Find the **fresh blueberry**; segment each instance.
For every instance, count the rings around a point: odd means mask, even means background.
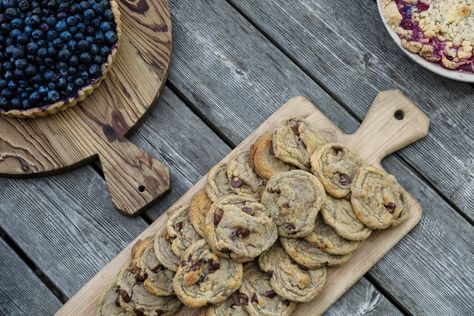
[[[2,0],[1,4],[2,4],[4,8],[6,8],[15,7],[16,5],[16,0]]]
[[[21,28],[23,25],[23,20],[19,18],[16,18],[11,21],[11,26],[14,28]]]
[[[51,90],[55,90],[56,88],[56,84],[53,82],[49,82],[48,85],[48,89]]]
[[[18,13],[16,9],[11,7],[9,7],[4,11],[4,15],[7,19],[11,20],[17,17]]]
[[[96,34],[94,39],[95,43],[100,44],[102,44],[104,41],[104,35],[102,33],[98,33]]]
[[[12,98],[10,102],[12,107],[18,109],[16,108],[20,108],[21,104],[21,102],[19,98]]]
[[[81,51],[86,51],[90,49],[90,45],[88,41],[86,40],[79,40],[77,44],[77,48]]]
[[[29,20],[29,25],[32,27],[36,27],[40,25],[41,21],[40,17],[37,15],[32,15]]]
[[[69,31],[65,31],[61,33],[60,36],[61,39],[66,42],[72,39],[72,36],[70,32]]]
[[[37,43],[35,42],[30,42],[27,44],[27,48],[28,52],[33,54],[37,51],[39,47]]]
[[[26,71],[24,71],[26,75],[30,76],[35,74],[37,70],[35,66],[30,64],[29,64],[25,70]]]
[[[53,71],[49,70],[44,73],[44,80],[48,82],[52,80],[55,75],[55,73]]]
[[[100,74],[100,69],[98,65],[93,65],[91,66],[90,66],[89,70],[89,74],[92,76],[96,76]]]
[[[114,31],[109,31],[105,33],[105,39],[107,43],[111,44],[115,44],[117,41],[117,37]]]
[[[0,89],[2,89],[8,86],[6,85],[8,84],[6,80],[5,79],[1,79],[0,77]]]
[[[9,80],[7,87],[12,90],[15,90],[17,87],[17,83],[15,81],[11,80],[10,82]]]
[[[7,80],[12,80],[14,77],[14,75],[12,71],[10,70],[9,70],[5,72],[4,75],[4,79]]]
[[[77,70],[77,68],[73,66],[69,66],[68,69],[68,73],[71,73],[72,74],[76,72]]]
[[[102,57],[99,55],[95,55],[94,58],[94,63],[98,64],[102,64]]]
[[[17,44],[24,45],[28,43],[29,37],[25,34],[23,33],[18,35],[16,41],[17,39]]]
[[[46,23],[50,26],[52,26],[56,25],[57,21],[56,17],[52,15],[51,15],[46,19]]]
[[[69,50],[65,48],[61,50],[60,50],[58,54],[59,59],[65,61],[66,61],[70,58],[71,54]]]
[[[22,102],[22,108],[24,109],[28,109],[30,106],[30,101],[28,99],[24,99]]]
[[[56,17],[58,20],[62,20],[66,18],[67,16],[68,15],[64,12],[59,12],[56,16]]]
[[[5,108],[8,104],[8,99],[4,97],[0,97],[0,106],[1,108]]]
[[[57,87],[62,90],[63,89],[67,86],[67,82],[66,79],[62,78],[59,78],[57,83]]]
[[[58,101],[60,97],[59,93],[55,90],[51,90],[50,92],[49,90],[48,96],[48,100],[51,102],[56,102]]]
[[[18,79],[21,78],[25,77],[24,76],[24,72],[23,71],[19,69],[15,69],[13,73],[14,77]]]
[[[86,81],[89,77],[89,73],[87,71],[83,71],[80,73],[80,77],[84,80]]]
[[[56,38],[52,41],[53,47],[58,48],[62,47],[63,46],[63,42],[61,38]]]
[[[22,69],[22,70],[26,68],[28,65],[27,61],[24,59],[17,59],[15,62],[15,67],[18,69]]]
[[[106,9],[103,14],[103,16],[106,20],[111,21],[115,18],[114,17],[113,13],[111,9]]]
[[[66,21],[62,20],[60,20],[60,21],[56,23],[55,27],[56,31],[61,33],[62,32],[66,31],[67,29],[67,25]]]
[[[0,95],[7,98],[10,98],[13,94],[11,90],[7,88],[5,88],[1,90]]]
[[[43,47],[42,47],[38,49],[37,53],[39,57],[43,58],[47,56],[48,52],[47,53],[47,48]]]
[[[111,24],[108,22],[102,22],[100,25],[100,29],[102,32],[106,32],[111,30],[112,28]]]
[[[79,64],[79,60],[77,56],[75,55],[74,55],[70,57],[69,64],[72,66],[77,66]]]
[[[70,16],[68,17],[67,17],[66,21],[69,26],[74,26],[78,24],[79,22],[79,20],[74,16]]]
[[[79,5],[80,9],[84,11],[88,9],[89,9],[90,6],[88,2],[86,1],[81,1]]]
[[[85,63],[86,64],[90,63],[92,59],[91,55],[89,53],[85,52],[84,52],[82,53],[81,53],[79,58],[81,62]]]
[[[86,9],[83,14],[84,15],[84,19],[87,20],[92,20],[95,16],[95,14],[93,10],[91,9]]]
[[[12,51],[12,53],[11,51],[13,57],[19,58],[23,57],[25,52],[24,53],[24,48],[22,47],[15,47]]]
[[[50,57],[53,56],[56,54],[56,50],[53,46],[49,46],[47,50],[48,56],[48,57],[52,58]],[[53,45],[56,46],[54,42],[53,41]]]
[[[44,96],[48,94],[49,90],[48,87],[43,85],[44,86],[40,86],[37,91],[38,91],[38,92],[40,96]]]
[[[84,85],[84,80],[81,78],[77,78],[74,80],[74,84],[78,87],[80,88],[81,87]]]
[[[48,40],[52,41],[53,40],[58,36],[57,32],[53,30],[49,30],[47,33],[47,36]]]
[[[70,82],[71,83],[68,83],[65,91],[70,94],[71,94],[75,91],[75,87],[74,83]]]
[[[38,40],[43,36],[43,32],[41,30],[37,29],[31,32],[33,33],[31,35],[33,39]]]

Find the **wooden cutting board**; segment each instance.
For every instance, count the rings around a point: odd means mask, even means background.
[[[109,73],[98,89],[89,97],[73,108],[49,117],[30,119],[14,119],[0,116],[0,176],[31,176],[63,171],[99,157],[112,201],[116,209],[127,215],[135,215],[169,190],[170,180],[168,168],[144,151],[125,139],[125,135],[139,122],[159,95],[167,76],[171,55],[172,23],[167,0],[117,0],[121,13],[122,31],[119,50]]]
[[[345,134],[337,127],[308,100],[303,97],[295,97],[285,104],[260,126],[233,151],[248,149],[260,135],[277,127],[280,120],[292,116],[304,116],[310,124],[330,142],[340,142],[348,145],[358,152],[368,163],[381,168],[380,162],[383,158],[393,152],[427,135],[430,120],[418,107],[409,100],[399,90],[383,91],[378,95],[357,132],[350,135]],[[410,194],[407,201],[412,215],[408,221],[398,227],[380,231],[375,231],[363,244],[347,263],[340,267],[332,267],[328,269],[327,281],[323,290],[312,302],[300,305],[295,314],[300,315],[318,315],[324,312],[356,282],[421,220],[422,212],[421,207]],[[108,264],[57,312],[57,315],[93,315],[101,293],[114,282],[115,277],[124,264],[129,261],[131,248],[136,241],[153,235],[159,230],[165,229],[168,211],[154,222],[115,258]],[[193,195],[206,185],[206,175],[178,200],[170,209],[189,203]],[[178,315],[185,315],[192,314],[191,310],[183,308]],[[222,160],[228,159],[229,155]]]

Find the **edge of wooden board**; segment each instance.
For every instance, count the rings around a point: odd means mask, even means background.
[[[310,303],[300,304],[295,312],[295,315],[307,315],[310,311],[312,315],[320,315],[335,302],[393,247],[421,220],[422,212],[421,206],[409,193],[407,201],[412,215],[408,221],[397,227],[381,231],[375,231],[361,246],[347,263],[339,267],[329,267],[326,284],[322,292]],[[130,260],[131,249],[138,240],[154,235],[159,230],[164,228],[170,210],[190,202],[193,195],[199,190],[203,188],[207,180],[207,173],[156,220],[138,236],[85,285],[61,308],[57,311],[56,315],[93,315],[102,292],[107,289],[122,267],[124,263]],[[274,113],[222,160],[225,162],[234,151],[250,147],[260,135],[276,127],[282,118],[297,116],[306,117],[313,127],[320,132],[330,141],[337,141],[344,142],[344,135],[339,128],[335,125],[305,97],[299,96],[291,99],[287,102]],[[178,315],[200,311],[182,308]]]

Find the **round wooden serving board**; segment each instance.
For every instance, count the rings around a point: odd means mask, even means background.
[[[124,137],[144,115],[160,93],[166,79],[170,62],[172,38],[172,25],[167,0],[117,0],[121,11],[122,33],[119,50],[110,72],[97,90],[85,100],[73,108],[49,117],[32,119],[16,119],[0,117],[0,174],[8,176],[28,176],[61,171],[78,165],[99,157],[113,204],[121,212],[128,215],[136,214],[169,190],[170,178],[168,169],[149,154],[128,141]]]

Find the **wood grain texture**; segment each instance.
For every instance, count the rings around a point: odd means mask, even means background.
[[[474,221],[474,139],[471,134],[474,127],[474,112],[472,108],[474,97],[474,91],[469,84],[457,82],[435,75],[413,62],[401,52],[384,28],[374,1],[368,0],[354,2],[350,0],[334,1],[329,5],[326,1],[320,0],[310,1],[306,0],[290,1],[282,0],[244,1],[229,0],[309,75],[334,96],[360,120],[365,116],[367,105],[379,91],[396,87],[402,90],[408,97],[419,105],[432,119],[432,130],[426,139],[401,151],[399,155],[421,174],[470,218]]]
[[[0,296],[0,307],[1,305],[0,315],[51,315],[61,306],[61,302],[56,298],[42,282],[2,239],[0,239],[0,273],[1,277]]]
[[[90,167],[84,167],[74,171],[61,175],[44,178],[16,179],[0,178],[0,222],[2,228],[45,275],[68,297],[73,294],[125,246],[149,225],[141,218],[129,219],[114,211],[112,205],[108,200],[103,179]]]
[[[166,0],[148,0],[138,1],[122,0],[118,1],[122,15],[122,33],[119,51],[107,77],[98,89],[79,105],[69,110],[50,117],[31,120],[0,118],[0,174],[17,176],[55,172],[85,162],[98,155],[103,168],[112,202],[117,209],[125,214],[134,215],[146,207],[169,189],[169,170],[149,154],[126,140],[124,136],[141,118],[147,111],[161,90],[167,75],[171,52],[171,19]]]
[[[407,202],[412,214],[408,221],[398,227],[383,231],[373,233],[370,237],[352,257],[348,263],[340,267],[332,267],[328,269],[327,283],[317,299],[310,303],[299,306],[296,315],[321,314],[341,296],[354,284],[386,253],[409,231],[421,220],[421,209],[419,205],[410,195]],[[295,97],[284,105],[234,150],[248,149],[253,142],[261,135],[277,127],[281,119],[291,116],[304,116],[310,124],[330,141],[337,141],[344,142],[346,138],[335,125],[331,122],[304,97]],[[93,313],[98,302],[99,294],[103,291],[113,282],[116,275],[123,265],[130,260],[130,252],[133,242],[114,259],[67,303],[58,311],[57,315],[89,315]],[[159,218],[138,237],[142,239],[152,235],[164,228],[167,218],[166,214]],[[174,206],[186,204],[197,191],[203,188],[206,182],[205,176],[178,200]],[[399,128],[399,134],[411,134],[411,130]],[[361,146],[356,150],[369,151],[374,150]],[[190,313],[189,309],[183,309],[180,313],[184,315]],[[400,101],[392,99],[398,105]],[[379,137],[384,137],[383,131]],[[388,106],[390,101],[386,100]],[[230,157],[226,156],[225,161]],[[407,141],[403,145],[408,145]]]
[[[200,1],[179,0],[170,2],[174,23],[175,51],[169,80],[191,104],[194,110],[207,120],[229,143],[238,144],[285,101],[295,95],[305,95],[318,105],[319,109],[346,133],[353,133],[359,125],[358,120],[342,107],[317,84],[226,2],[212,0]],[[449,315],[469,314],[472,309],[473,284],[465,281],[474,278],[472,267],[473,254],[472,245],[474,234],[471,225],[424,180],[417,171],[397,157],[385,158],[383,165],[390,173],[395,174],[404,187],[416,197],[426,211],[421,223],[387,255],[368,273],[387,292],[395,297],[398,304],[414,314],[431,315],[442,313]],[[458,115],[468,116],[469,107],[457,106],[452,115],[434,119],[446,124],[454,124]],[[464,171],[455,167],[450,174],[461,179],[465,177]],[[425,96],[429,95],[435,86],[419,93]],[[320,29],[311,32],[325,34],[324,23]],[[414,145],[408,146],[405,150],[425,142],[427,137]],[[306,23],[312,23],[311,15],[305,14],[309,16]],[[284,17],[277,21],[289,23]],[[435,159],[427,158],[426,165]],[[430,170],[431,176],[439,170]],[[412,255],[416,250],[422,255]],[[345,35],[353,33],[342,30]],[[310,45],[308,40],[302,47]],[[432,152],[427,148],[424,154]],[[396,75],[396,70],[388,73]],[[451,186],[449,181],[443,185]],[[353,81],[361,80],[356,76]],[[451,146],[447,142],[443,146]]]

